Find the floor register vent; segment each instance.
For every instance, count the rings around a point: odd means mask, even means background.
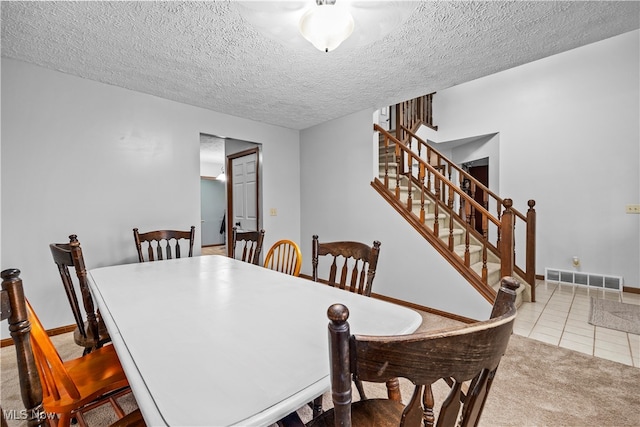
[[[610,290],[622,291],[623,287],[623,278],[620,276],[614,276],[557,269],[545,268],[545,280],[555,282],[572,284],[594,288]]]

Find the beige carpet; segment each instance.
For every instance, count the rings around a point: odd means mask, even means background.
[[[593,325],[634,334],[640,334],[640,305],[623,303],[622,302],[592,297],[590,306],[589,323]]]
[[[640,384],[640,369],[561,348],[519,336],[513,335],[499,369],[480,422],[483,427],[510,426],[640,426],[640,394],[637,389]],[[6,347],[1,350],[1,365],[2,372],[1,399],[3,409],[21,409],[21,403],[15,368],[15,355],[13,347]],[[70,334],[54,337],[55,343],[63,357],[78,357],[82,352],[73,342]],[[453,321],[424,314],[425,324],[437,328],[457,323]],[[384,396],[386,392],[384,386],[367,384],[369,397]],[[110,414],[95,414],[93,426],[102,426],[109,422]],[[310,412],[309,408],[302,408],[299,412],[304,421],[309,419]],[[410,394],[408,383],[403,383],[403,398],[408,398]],[[330,393],[324,395],[325,408],[331,406]],[[24,426],[27,424],[9,420],[9,426]],[[443,396],[444,388],[436,388],[435,395]],[[135,404],[131,400],[126,406]]]

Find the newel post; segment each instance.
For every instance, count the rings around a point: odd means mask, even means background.
[[[511,209],[513,203],[512,199],[504,199],[503,202],[504,210],[501,219],[501,238],[500,242],[501,264],[501,277],[509,276],[513,276],[514,256],[514,215]]]
[[[531,199],[528,203],[529,208],[527,212],[526,248],[526,280],[531,286],[531,302],[535,302],[535,284],[536,276],[535,272],[536,262],[536,212],[534,208],[535,204],[535,200]]]

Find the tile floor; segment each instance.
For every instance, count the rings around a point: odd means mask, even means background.
[[[539,280],[536,287],[536,303],[522,303],[513,329],[516,334],[584,353],[636,367],[640,367],[640,335],[632,334],[594,326],[588,323],[591,297],[615,300],[640,305],[640,294],[623,293],[614,291],[593,289],[584,287]]]

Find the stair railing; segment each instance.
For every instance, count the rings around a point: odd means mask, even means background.
[[[419,199],[420,208],[416,219],[425,226],[426,212],[425,206],[429,199],[434,201],[433,224],[429,233],[422,233],[435,245],[444,245],[447,252],[445,256],[451,259],[454,254],[454,220],[464,231],[465,250],[462,260],[467,270],[470,266],[470,243],[472,239],[481,245],[482,268],[480,277],[461,271],[481,294],[491,302],[496,295],[487,282],[487,268],[488,252],[500,259],[501,277],[510,276],[515,272],[525,279],[531,286],[531,299],[535,302],[535,201],[529,200],[529,210],[526,216],[514,209],[511,199],[502,199],[466,172],[430,146],[404,125],[399,128],[406,137],[404,143],[378,125],[374,125],[374,129],[383,135],[385,154],[394,153],[397,165],[395,176],[389,174],[389,155],[384,156],[384,176],[382,185],[391,192],[398,203],[404,184],[407,195],[406,210],[413,212],[414,197]],[[515,230],[525,227],[525,264],[523,269],[516,262],[516,253]],[[441,212],[449,215],[448,235],[441,236],[440,217]],[[477,202],[473,196],[478,189],[484,192],[483,205]],[[489,212],[489,205],[496,203],[496,214]],[[472,183],[467,191],[462,185],[465,179]],[[475,225],[480,220],[482,233],[477,232]],[[420,189],[420,195],[414,195],[413,185]],[[452,179],[452,175],[456,175],[457,183]],[[412,147],[413,141],[417,142],[417,147]]]
[[[396,104],[396,119],[395,128],[397,133],[396,136],[398,140],[403,141],[408,137],[402,130],[404,128],[413,129],[418,125],[423,124],[437,131],[437,126],[433,125],[432,104],[434,93],[422,96]]]

